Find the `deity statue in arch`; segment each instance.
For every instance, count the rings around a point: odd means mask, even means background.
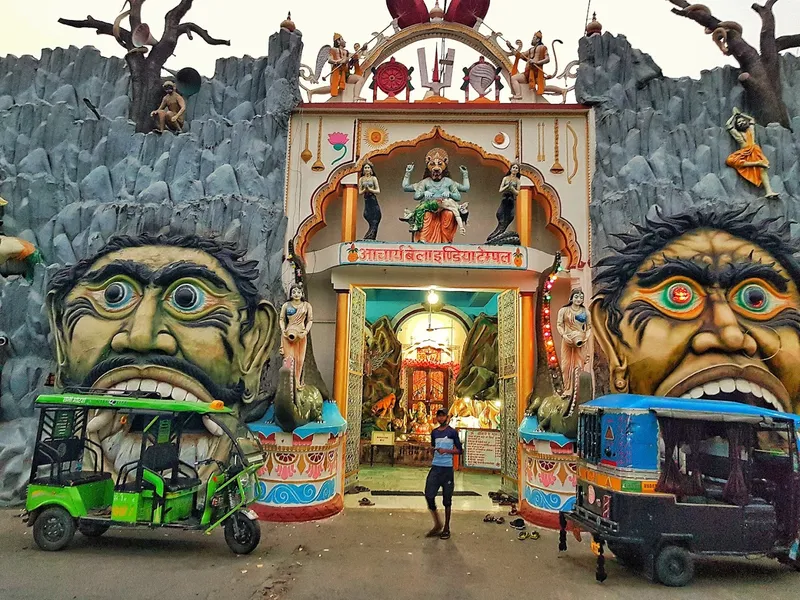
[[[426,168],[424,179],[412,185],[410,178],[414,168],[413,163],[407,166],[402,183],[404,192],[413,192],[418,204],[413,210],[406,210],[402,220],[408,222],[410,231],[413,235],[415,241],[426,243],[452,243],[457,229],[466,236],[465,223],[468,212],[468,203],[459,204],[463,194],[470,190],[469,174],[467,168],[463,165],[459,167],[463,178],[463,183],[459,183],[450,178],[449,167],[449,157],[446,151],[440,148],[433,148],[425,157]]]

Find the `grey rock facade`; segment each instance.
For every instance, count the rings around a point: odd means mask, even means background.
[[[709,202],[726,203],[749,201],[763,202],[762,216],[784,215],[796,221],[800,216],[800,63],[800,59],[791,55],[783,55],[784,98],[793,117],[793,132],[776,124],[756,128],[756,138],[770,161],[770,179],[781,200],[761,201],[763,191],[751,185],[725,164],[726,158],[738,147],[724,127],[735,106],[743,110],[744,92],[737,79],[738,70],[728,67],[704,71],[699,80],[666,78],[651,57],[631,47],[625,37],[607,34],[581,39],[579,50],[580,64],[576,86],[577,101],[594,107],[596,111],[596,155],[590,212],[592,232],[592,265],[607,254],[612,234],[630,232],[656,204],[669,214]]]
[[[578,101],[593,106],[596,112],[596,154],[590,210],[592,238],[591,265],[609,254],[613,234],[631,232],[636,224],[644,224],[646,214],[657,206],[666,214],[679,213],[698,205],[755,202],[762,203],[761,217],[782,215],[796,221],[800,215],[800,64],[800,59],[791,55],[782,56],[784,96],[793,119],[791,132],[777,124],[756,128],[757,140],[770,161],[770,181],[781,196],[779,200],[762,200],[763,190],[751,185],[725,164],[726,158],[738,147],[724,127],[735,106],[744,110],[744,92],[737,80],[738,70],[728,67],[703,72],[699,80],[666,78],[650,56],[632,47],[624,37],[608,34],[581,39],[579,50],[580,62],[576,91]],[[596,349],[594,363],[596,395],[609,392],[607,362],[603,353]]]
[[[134,134],[134,123],[127,121],[129,79],[123,59],[103,57],[92,47],[44,50],[39,60],[29,56],[0,58],[0,195],[8,201],[4,214],[5,234],[24,238],[40,248],[46,264],[37,266],[32,283],[20,278],[0,278],[0,334],[10,339],[1,351],[0,406],[0,506],[23,501],[35,421],[32,403],[55,366],[52,359],[52,338],[43,303],[48,279],[57,269],[93,254],[113,235],[163,231],[219,236],[238,243],[261,267],[259,287],[265,297],[277,304],[284,300],[280,279],[285,231],[283,199],[288,120],[300,97],[297,82],[302,46],[302,36],[284,30],[270,37],[267,58],[219,59],[215,74],[187,104],[187,134]],[[95,106],[101,117],[98,121],[83,99]]]

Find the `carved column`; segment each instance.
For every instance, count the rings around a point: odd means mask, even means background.
[[[521,245],[526,247],[530,247],[532,242],[532,219],[533,187],[527,186],[522,186],[516,200],[516,230],[519,234]]]
[[[336,290],[337,298],[335,339],[334,384],[334,396],[341,415],[346,417],[347,413],[348,360],[349,354],[348,344],[349,300],[349,289]]]
[[[358,187],[355,185],[344,185],[343,196],[342,225],[342,242],[351,242],[357,239],[356,229],[357,223]]]
[[[526,409],[526,402],[529,395],[533,391],[536,364],[535,349],[536,324],[535,315],[535,292],[521,292],[521,330],[519,338],[520,344],[520,359],[518,397],[518,418],[521,423]]]

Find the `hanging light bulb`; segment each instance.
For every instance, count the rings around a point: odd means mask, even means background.
[[[427,296],[427,300],[430,305],[433,305],[438,303],[439,301],[439,297],[435,290],[430,290]]]

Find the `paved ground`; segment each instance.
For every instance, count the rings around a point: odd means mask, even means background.
[[[102,538],[90,541],[78,534],[69,549],[58,553],[44,553],[35,548],[30,532],[17,517],[18,511],[0,510],[0,599],[5,600],[185,599],[244,600],[329,600],[482,599],[490,600],[535,598],[549,599],[672,599],[737,600],[797,598],[800,575],[767,560],[718,560],[701,563],[693,586],[677,590],[654,585],[609,559],[609,580],[601,586],[594,581],[594,558],[586,541],[580,546],[571,536],[569,554],[558,558],[556,533],[545,532],[539,541],[517,542],[515,532],[499,525],[484,524],[480,513],[463,513],[455,516],[452,540],[426,540],[422,535],[429,524],[425,513],[353,509],[322,524],[263,526],[262,544],[251,557],[236,557],[228,551],[220,532],[210,537],[174,532],[111,532]]]

